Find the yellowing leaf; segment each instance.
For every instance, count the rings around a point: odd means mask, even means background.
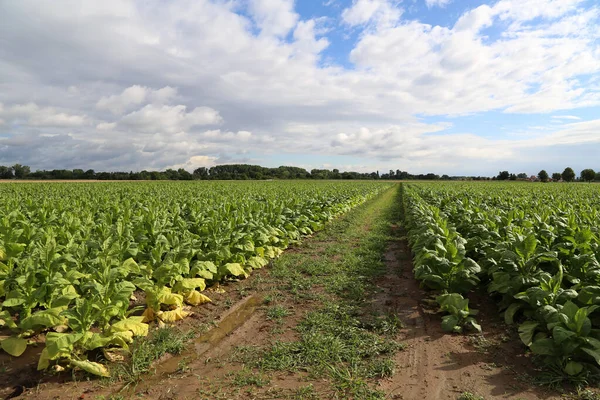
[[[191,313],[180,308],[174,310],[161,312],[157,313],[158,318],[162,321],[166,323],[173,323],[186,317],[190,315]]]
[[[254,269],[259,269],[268,264],[268,262],[265,258],[258,256],[254,256],[256,257],[252,257],[247,261],[247,265],[248,265]]]
[[[176,283],[177,290],[184,292],[186,292],[200,288],[200,292],[206,288],[205,280],[202,278],[186,278]]]
[[[130,331],[136,336],[146,336],[148,333],[148,325],[145,323],[143,323],[145,316],[134,316],[117,322],[111,326],[111,331],[115,332]]]
[[[246,278],[248,275],[246,271],[244,269],[241,264],[237,263],[228,263],[220,267],[220,271],[222,275],[232,275],[238,277],[242,277]]]
[[[151,308],[146,308],[142,315],[143,319],[142,322],[146,323],[154,321],[156,319],[156,315],[155,311]]]
[[[10,337],[5,339],[0,342],[0,347],[6,352],[12,356],[18,357],[24,353],[27,347],[27,340],[22,338],[16,337]]]
[[[0,248],[0,261],[5,261],[7,260],[7,256],[6,252],[4,248]]]
[[[185,299],[186,303],[196,306],[199,305],[209,302],[212,302],[211,299],[206,296],[195,290],[193,290],[187,295]]]
[[[157,295],[157,299],[160,304],[171,305],[181,306],[183,303],[183,296],[181,295],[172,293],[170,288],[163,288]]]
[[[110,377],[110,373],[104,365],[86,360],[84,361],[71,360],[71,365],[75,367],[79,368],[91,374],[104,377]]]

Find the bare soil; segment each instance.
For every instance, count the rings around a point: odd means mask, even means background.
[[[431,297],[424,289],[420,288],[412,273],[411,254],[406,240],[401,240],[390,244],[386,257],[388,271],[378,284],[383,290],[378,301],[398,316],[405,326],[400,332],[398,340],[406,344],[406,348],[395,357],[397,372],[392,378],[380,381],[378,387],[393,399],[418,399],[423,400],[456,399],[465,391],[489,399],[557,399],[561,397],[534,385],[529,374],[534,368],[516,334],[505,325],[490,298],[485,296],[474,296],[471,300],[472,307],[480,309],[478,320],[482,326],[483,334],[471,335],[448,334],[441,329],[441,318],[429,304]]]

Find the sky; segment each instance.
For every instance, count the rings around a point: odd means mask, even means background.
[[[541,169],[558,173],[568,166],[578,172],[585,168],[600,169],[600,4],[595,0],[184,0],[6,0],[0,2],[0,165],[24,164],[36,169],[92,169],[100,171],[188,169],[231,163],[247,163],[275,167],[281,165],[369,172],[394,170],[455,175],[495,175],[501,170],[537,174]]]

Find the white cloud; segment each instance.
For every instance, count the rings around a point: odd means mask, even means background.
[[[282,37],[287,35],[296,24],[299,18],[298,14],[294,10],[294,0],[250,0],[248,5],[251,15],[263,34],[267,36],[273,36]]]
[[[581,120],[581,118],[576,116],[568,115],[556,115],[551,117],[553,119],[564,120],[562,119],[569,120]]]
[[[352,26],[364,25],[370,23],[375,23],[381,26],[388,26],[397,22],[400,18],[402,14],[402,10],[389,0],[354,0],[352,6],[346,9],[342,13],[342,18],[345,23]]]
[[[100,131],[104,131],[113,130],[116,126],[117,124],[114,122],[111,123],[103,122],[96,125],[96,129]]]
[[[2,49],[0,76],[6,77],[0,91],[0,116],[10,137],[2,137],[0,159],[32,164],[33,168],[78,167],[135,169],[181,165],[196,156],[220,162],[245,159],[248,152],[261,161],[276,153],[347,155],[358,160],[347,165],[403,164],[420,169],[467,165],[476,170],[488,159],[505,162],[526,149],[536,149],[513,138],[502,141],[478,131],[449,134],[444,123],[426,123],[426,116],[457,116],[495,111],[510,113],[552,113],[600,105],[600,51],[599,10],[595,5],[577,0],[502,0],[465,11],[446,26],[429,25],[402,8],[411,3],[392,0],[354,0],[348,8],[330,7],[338,15],[324,19],[317,16],[299,17],[292,0],[220,1],[157,1],[106,0],[102,2],[66,0],[51,5],[30,0],[0,2]],[[534,130],[548,142],[566,143],[566,138]],[[567,143],[588,142],[584,134],[571,134]],[[354,38],[343,42],[338,39],[346,34]],[[553,122],[575,120],[552,117]],[[526,122],[524,127],[540,122]]]
[[[161,89],[155,90],[138,85],[134,85],[127,88],[121,93],[117,95],[104,96],[97,102],[96,107],[101,110],[108,110],[114,114],[119,115],[128,110],[134,107],[142,104],[148,101],[158,104],[164,104],[177,96],[177,90],[171,87],[167,86]]]
[[[168,106],[166,105],[161,106],[149,104],[138,110],[124,116],[119,122],[119,126],[140,132],[149,133],[159,132],[174,133],[188,130],[194,126],[207,125],[214,125],[222,122],[222,118],[216,110],[208,107],[197,107],[188,113],[185,105]]]
[[[8,107],[4,107],[0,102],[0,115],[10,121],[19,121],[29,126],[38,127],[79,127],[86,123],[86,115],[76,115],[60,111],[53,107],[41,107],[32,102],[26,104],[18,104]]]
[[[431,8],[435,6],[442,7],[443,7],[451,3],[452,0],[425,0],[425,2],[428,8]]]

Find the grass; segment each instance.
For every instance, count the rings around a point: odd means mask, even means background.
[[[121,363],[116,365],[113,379],[123,381],[127,384],[135,383],[140,380],[141,375],[150,371],[152,363],[168,353],[176,355],[181,353],[185,349],[186,343],[194,334],[194,332],[184,333],[173,327],[164,327],[153,332],[148,337],[142,338],[136,341],[131,350],[131,358],[125,363]],[[186,366],[181,366],[183,370]]]
[[[404,346],[393,339],[403,324],[393,313],[370,317],[372,310],[366,310],[366,302],[377,290],[374,280],[386,271],[383,258],[389,242],[392,238],[390,224],[399,220],[399,201],[397,188],[386,192],[335,221],[313,239],[303,244],[295,251],[286,253],[274,263],[264,283],[271,287],[264,301],[267,306],[265,313],[268,320],[280,321],[290,314],[290,308],[281,304],[297,304],[300,308],[310,303],[310,308],[301,318],[295,329],[298,339],[289,341],[273,340],[272,344],[265,347],[241,347],[236,349],[234,359],[255,367],[260,373],[269,374],[273,371],[294,372],[307,372],[309,379],[329,380],[335,398],[374,399],[385,399],[385,394],[372,388],[375,379],[390,377],[396,368],[391,357]],[[320,398],[311,384],[297,390],[290,398]],[[244,373],[235,381],[257,386],[252,380],[256,376]]]

